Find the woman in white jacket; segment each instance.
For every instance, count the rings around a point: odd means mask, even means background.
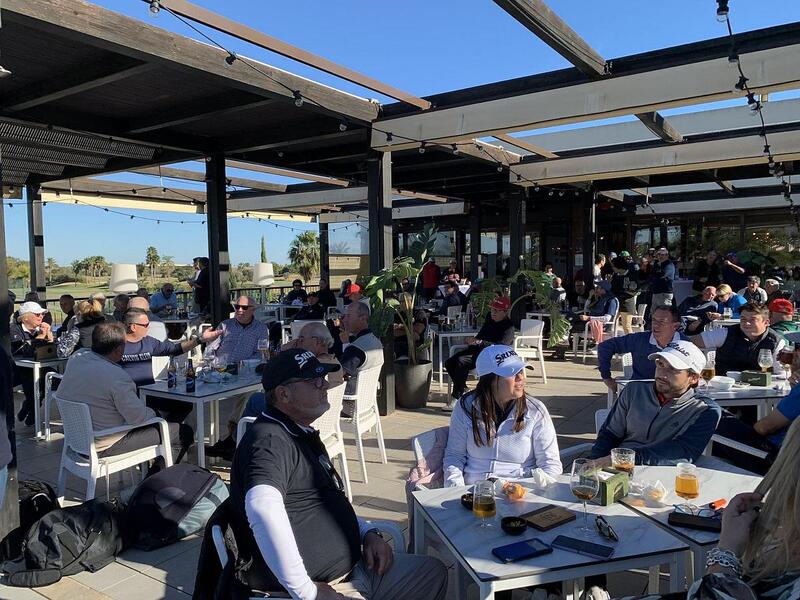
[[[509,345],[493,345],[484,349],[477,358],[476,367],[479,378],[476,390],[463,395],[455,407],[451,418],[448,442],[444,458],[444,474],[445,486],[461,486],[485,479],[492,475],[500,477],[529,477],[534,469],[540,468],[551,476],[559,475],[563,472],[554,426],[547,410],[542,402],[525,393],[525,363]]]

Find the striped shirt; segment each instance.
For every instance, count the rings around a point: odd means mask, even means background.
[[[216,328],[224,333],[208,346],[217,355],[226,355],[230,364],[244,359],[259,358],[258,343],[259,339],[269,339],[269,333],[266,326],[263,322],[254,319],[247,325],[240,324],[234,317],[223,322]]]

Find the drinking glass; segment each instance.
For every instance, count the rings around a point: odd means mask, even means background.
[[[228,357],[224,355],[216,355],[212,360],[212,367],[221,375],[226,371],[228,364]]]
[[[699,495],[700,487],[696,465],[689,463],[678,463],[676,467],[677,470],[675,484],[675,494],[687,501],[683,505],[688,511],[693,511],[698,508],[688,501],[696,499]]]
[[[723,318],[727,319],[731,319],[732,317],[732,309],[730,308],[724,308],[723,311]]]
[[[758,365],[762,368],[762,372],[768,372],[770,368],[773,364],[773,358],[771,350],[767,349],[760,349],[758,356]]]
[[[259,339],[257,343],[257,349],[261,352],[262,358],[262,362],[267,362],[269,358],[269,339]]]
[[[598,467],[594,460],[583,458],[579,458],[574,461],[572,468],[570,482],[570,488],[572,492],[577,498],[583,502],[584,514],[584,522],[583,526],[579,527],[579,531],[587,535],[593,532],[592,528],[589,526],[587,508],[586,503],[597,495],[599,490]]]
[[[707,384],[715,375],[715,360],[712,358],[708,358],[704,367],[701,373],[701,377]]]
[[[496,505],[494,495],[494,482],[488,480],[477,482],[474,487],[473,504],[473,513],[482,520],[480,526],[482,528],[493,527],[491,521],[487,522],[486,518],[493,519],[496,514]]]
[[[631,449],[621,448],[613,448],[610,453],[613,468],[628,473],[629,477],[633,479],[635,463],[635,451]]]

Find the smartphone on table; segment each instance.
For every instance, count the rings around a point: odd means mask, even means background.
[[[603,559],[608,558],[615,552],[613,547],[590,542],[576,538],[560,535],[552,543],[552,547],[569,551],[584,555]]]
[[[504,563],[510,563],[550,553],[552,552],[552,547],[544,542],[537,538],[530,539],[499,547],[493,548],[492,553]]]

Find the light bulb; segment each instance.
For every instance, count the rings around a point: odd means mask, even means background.
[[[234,65],[232,64],[236,61],[237,57],[234,53],[229,53],[229,55],[224,59],[226,64],[229,66]]]
[[[503,167],[502,165],[498,165],[497,167],[497,171],[498,173],[502,173],[503,169]]]
[[[739,57],[738,53],[734,50],[732,50],[728,57],[728,66],[732,68],[738,68],[739,64]]]
[[[302,107],[304,100],[300,92],[298,91],[294,91],[293,94],[295,106],[300,107]]]
[[[420,154],[424,154],[426,150],[425,146],[425,142],[422,142],[418,150]]]
[[[716,12],[716,17],[717,21],[721,22],[725,22],[728,18],[729,15],[728,0],[717,0],[718,6]]]
[[[345,122],[341,122],[339,125],[339,129],[341,132],[345,132],[347,129],[347,125]]]
[[[161,6],[159,0],[150,0],[150,4],[149,9],[150,15],[154,17],[157,16],[161,9]]]

